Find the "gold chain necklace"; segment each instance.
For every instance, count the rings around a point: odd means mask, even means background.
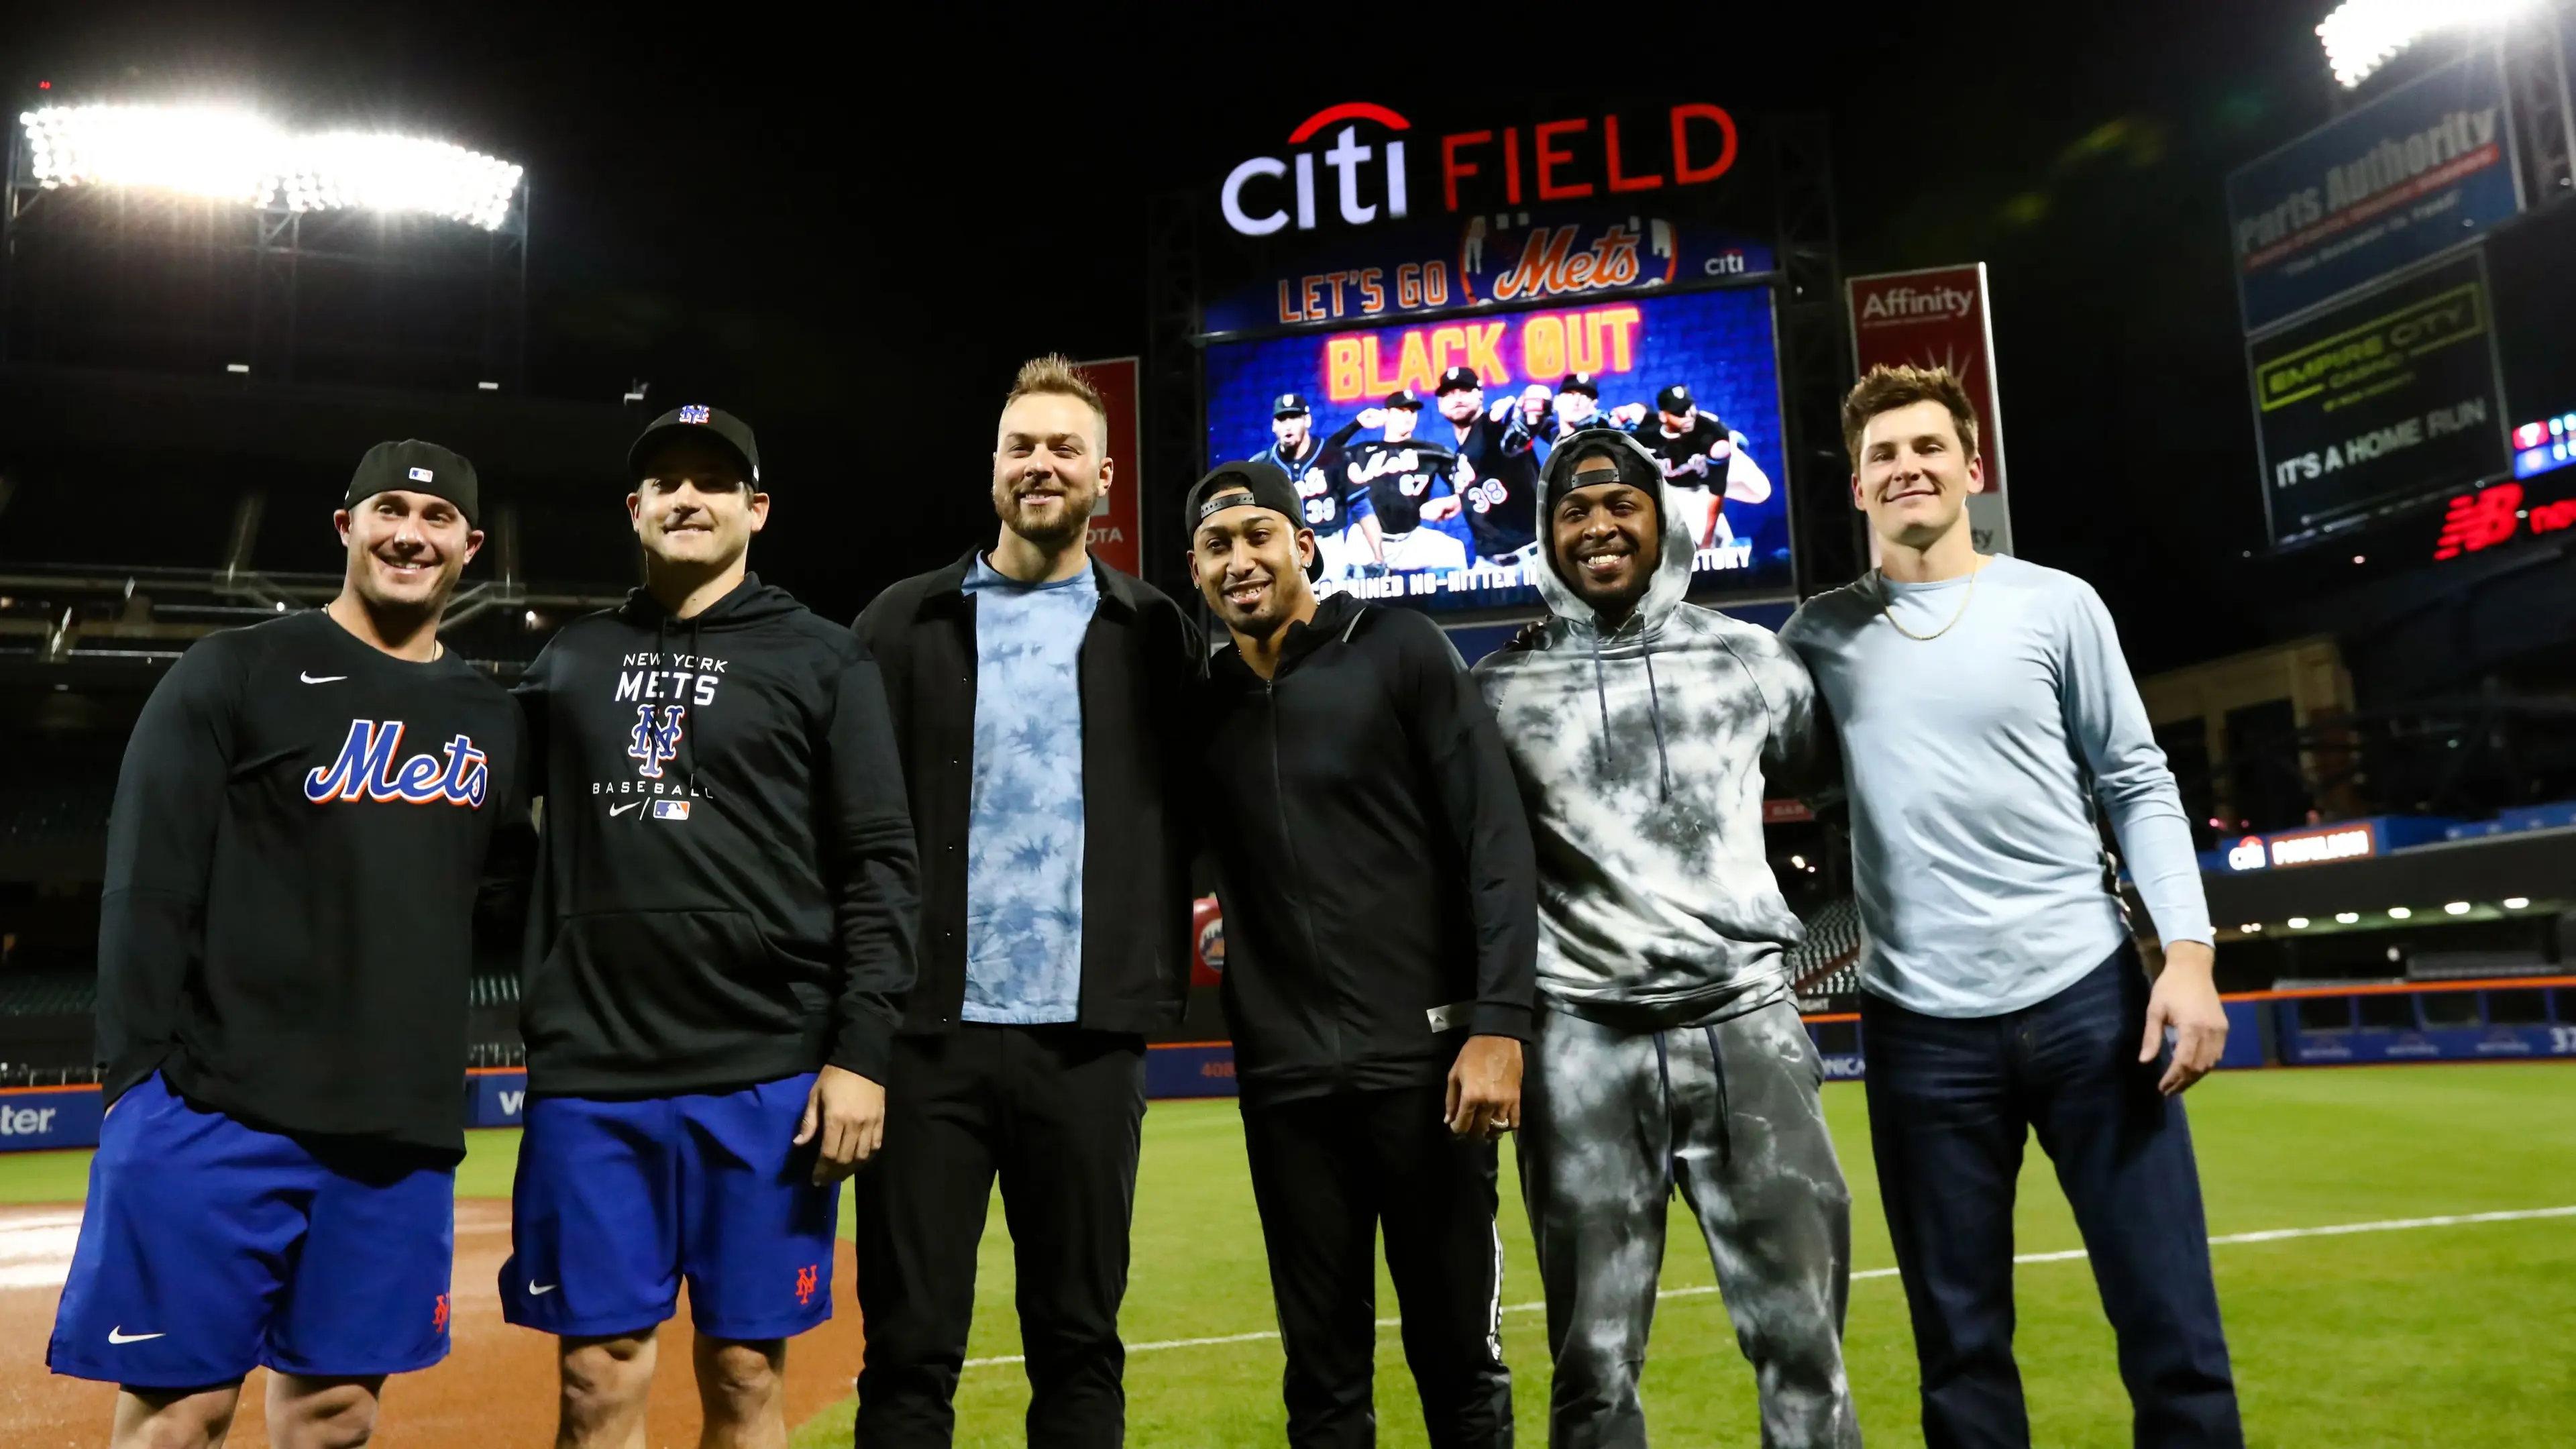
[[[1938,629],[1929,634],[1916,634],[1896,620],[1892,612],[1892,591],[1886,589],[1885,575],[1881,574],[1883,587],[1882,612],[1893,627],[1910,639],[1920,642],[1929,642],[1945,635],[1960,621],[1973,599],[1977,581],[1987,561],[1982,559],[1970,575],[1970,581],[1960,604],[1950,620]]]

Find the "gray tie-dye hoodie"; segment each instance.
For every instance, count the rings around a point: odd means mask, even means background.
[[[1496,651],[1473,671],[1507,744],[1536,842],[1541,930],[1538,968],[1541,993],[1564,1009],[1611,1026],[1645,1030],[1726,1018],[1787,994],[1782,952],[1803,937],[1765,859],[1762,811],[1767,774],[1805,774],[1816,745],[1815,689],[1801,661],[1769,631],[1686,602],[1693,553],[1689,527],[1649,454],[1625,434],[1605,429],[1569,438],[1547,462],[1538,499],[1544,567],[1534,580],[1553,615],[1535,646]],[[1607,451],[1625,479],[1657,496],[1662,553],[1645,599],[1617,628],[1606,630],[1564,579],[1548,524],[1579,460]]]

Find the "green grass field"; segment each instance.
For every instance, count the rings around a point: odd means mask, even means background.
[[[2213,1252],[2252,1443],[2285,1446],[2560,1446],[2576,1432],[2576,1218],[2543,1219],[2222,1245]],[[2576,1070],[2556,1064],[2263,1071],[2214,1077],[2190,1096],[2214,1235],[2576,1205]],[[1267,1331],[1274,1325],[1235,1109],[1229,1101],[1157,1104],[1147,1117],[1132,1280],[1121,1327],[1131,1345]],[[2083,1262],[2062,1260],[2019,1269],[2020,1356],[2038,1444],[2116,1447],[2130,1442],[2111,1341]],[[1131,1351],[1130,1443],[1141,1446],[1273,1446],[1283,1439],[1276,1341]],[[1644,1391],[1660,1445],[1756,1444],[1752,1386],[1717,1297],[1669,1299],[1659,1312]],[[1865,1432],[1873,1446],[1918,1444],[1911,1341],[1898,1282],[1882,1276],[1853,1285],[1847,1350]],[[1825,1097],[1855,1194],[1855,1269],[1893,1265],[1876,1202],[1861,1088],[1834,1084]],[[960,1445],[1019,1444],[1027,1388],[1016,1364],[969,1367],[960,1394]],[[985,1242],[971,1355],[982,1359],[1017,1353],[1009,1246],[996,1210]],[[1541,1316],[1533,1307],[1506,1314],[1505,1343],[1526,1443],[1543,1444],[1547,1377]],[[2022,1253],[2080,1247],[2064,1202],[2034,1143],[2018,1217]],[[0,1202],[77,1198],[85,1165],[77,1153],[0,1159]],[[1420,1445],[1425,1439],[1393,1329],[1381,1331],[1379,1401],[1383,1444]],[[516,1134],[479,1132],[459,1182],[467,1195],[507,1195]],[[1535,1272],[1506,1152],[1506,1304],[1535,1304]],[[1666,1288],[1708,1285],[1713,1276],[1688,1217],[1675,1206]],[[797,1446],[848,1444],[847,1403],[804,1425]],[[1396,1313],[1381,1274],[1380,1317]]]

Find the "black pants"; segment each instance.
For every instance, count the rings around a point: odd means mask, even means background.
[[[867,1346],[858,1385],[856,1443],[866,1449],[950,1445],[954,1428],[953,1398],[968,1343],[979,1244],[997,1172],[1015,1253],[1017,1306],[1032,1397],[1026,1419],[1027,1443],[1049,1449],[1120,1445],[1124,1431],[1123,1362],[1116,1321],[1126,1282],[1144,1092],[1142,1038],[1072,1028],[964,1025],[946,1036],[897,1038],[890,1075],[884,1147],[855,1180],[857,1281]]]
[[[1932,1018],[1865,995],[1862,1028],[1874,1156],[1918,1348],[1927,1449],[2023,1449],[2031,1440],[2013,1352],[2013,1204],[2026,1136],[2034,1129],[2072,1207],[2116,1342],[2140,1449],[2237,1449],[2244,1442],[2209,1261],[2201,1195],[2182,1102],[2156,1091],[2166,1061],[2137,1062],[2149,989],[2134,953],[2125,946],[2085,978],[2047,1001],[2003,1016],[1963,1019]]]
[[[1401,1307],[1402,1339],[1434,1449],[1505,1449],[1513,1442],[1510,1382],[1499,1345],[1501,1250],[1495,1225],[1497,1157],[1493,1145],[1456,1140],[1444,1124],[1445,1083],[1398,1090],[1352,1093],[1243,1110],[1251,1178],[1261,1218],[1287,1365],[1283,1387],[1290,1444],[1298,1449],[1366,1449],[1376,1443],[1373,1391],[1376,1316],[1374,1248],[1382,1223],[1388,1267]]]

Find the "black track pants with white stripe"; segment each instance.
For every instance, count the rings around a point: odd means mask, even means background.
[[[1347,1093],[1244,1110],[1251,1176],[1262,1221],[1287,1366],[1284,1381],[1289,1443],[1297,1449],[1363,1449],[1376,1443],[1373,1374],[1377,1319],[1375,1249],[1380,1227],[1402,1322],[1402,1340],[1434,1449],[1500,1449],[1513,1443],[1510,1381],[1499,1347],[1500,1247],[1495,1225],[1497,1160],[1494,1146],[1455,1140],[1443,1121],[1444,1083],[1395,1090]]]
[[[1550,1449],[1643,1449],[1648,1439],[1638,1391],[1662,1268],[1669,1199],[1678,1190],[1698,1220],[1738,1342],[1755,1371],[1765,1449],[1856,1449],[1861,1440],[1843,1362],[1842,1332],[1849,1275],[1849,1194],[1820,1109],[1821,1063],[1792,1004],[1782,1001],[1713,1025],[1631,1033],[1544,1008],[1524,1081],[1520,1166],[1545,1295],[1553,1366]]]

